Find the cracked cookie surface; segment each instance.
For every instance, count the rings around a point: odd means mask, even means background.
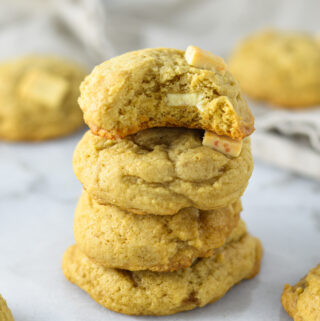
[[[291,108],[305,107],[320,104],[320,44],[316,37],[311,34],[276,30],[266,30],[257,33],[249,37],[239,44],[234,51],[230,58],[230,69],[239,82],[244,92],[257,99],[269,102],[275,105]]]
[[[296,321],[320,321],[320,264],[309,271],[309,273],[296,284],[293,287],[288,284],[285,285],[281,299],[282,304],[284,308],[291,317]]]
[[[262,250],[259,240],[247,234],[243,222],[233,232],[229,243],[218,249],[213,256],[196,260],[191,267],[171,272],[161,272],[141,271],[133,272],[117,269],[109,269],[95,263],[85,256],[77,246],[72,246],[65,252],[63,262],[63,270],[67,279],[84,290],[95,300],[104,307],[117,312],[134,315],[166,315],[196,308],[218,300],[234,285],[245,279],[252,278],[259,272]]]
[[[14,321],[12,314],[9,308],[8,307],[6,302],[2,296],[0,294],[0,321]]]
[[[134,270],[171,271],[190,266],[197,257],[207,257],[212,255],[215,249],[223,245],[234,227],[238,224],[241,207],[241,202],[237,201],[233,204],[225,208],[209,211],[203,211],[193,208],[182,209],[178,214],[170,216],[152,215],[136,215],[111,205],[101,205],[92,199],[84,190],[75,212],[74,227],[74,235],[78,248],[96,262],[107,267]]]
[[[96,67],[85,79],[81,85],[81,95],[78,102],[84,113],[84,119],[94,133],[112,139],[121,138],[147,128],[162,127],[174,127],[197,128],[212,131],[219,135],[225,135],[235,139],[240,139],[251,134],[254,129],[254,119],[246,102],[243,98],[238,84],[228,70],[224,72],[209,70],[189,65],[184,56],[185,52],[177,49],[158,48],[154,49],[146,49],[127,53],[109,60]]]
[[[170,128],[152,128],[116,141],[107,139],[94,135],[88,131],[81,140],[76,148],[73,159],[74,172],[90,196],[102,204],[112,204],[131,211],[137,214],[146,214],[173,215],[183,208],[194,207],[203,210],[210,210],[227,206],[238,200],[243,193],[247,185],[253,169],[253,162],[250,149],[250,141],[245,139],[241,153],[237,158],[230,158],[208,147],[202,145],[202,132],[197,130]]]
[[[85,74],[84,70],[79,66],[71,62],[56,57],[48,56],[35,56],[22,57],[16,60],[0,63],[0,138],[5,140],[18,141],[35,141],[53,138],[69,134],[83,126],[82,112],[77,103],[77,98],[79,94],[79,85]]]

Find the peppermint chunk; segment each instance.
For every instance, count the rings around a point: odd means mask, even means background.
[[[188,46],[188,47],[185,52],[185,58],[188,64],[197,67],[197,68],[206,69],[218,72],[223,73],[226,71],[227,67],[226,63],[224,62],[223,58],[217,56],[208,51],[203,50],[195,46]]]
[[[240,155],[242,147],[242,140],[235,140],[230,138],[226,136],[221,136],[209,131],[205,131],[205,134],[203,138],[202,144],[205,146],[209,147],[222,153],[228,156],[234,157],[238,157]]]

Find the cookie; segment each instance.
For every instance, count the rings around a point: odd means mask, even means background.
[[[254,120],[247,104],[241,94],[239,85],[234,79],[221,58],[190,45],[186,52],[181,50],[164,48],[146,49],[127,53],[109,60],[96,67],[86,78],[81,85],[81,95],[79,99],[79,104],[83,111],[85,121],[94,133],[110,139],[121,138],[148,128],[161,127],[174,127],[197,128],[212,131],[219,135],[225,135],[235,139],[240,139],[252,133],[254,129]]]
[[[0,321],[14,321],[12,314],[9,308],[8,307],[6,302],[2,296],[0,294]]]
[[[94,135],[88,131],[79,143],[74,153],[73,162],[74,172],[88,193],[101,204],[112,204],[138,214],[145,214],[172,215],[187,207],[193,207],[206,211],[227,206],[238,200],[245,190],[253,169],[253,162],[250,149],[250,141],[245,139],[240,156],[236,158],[231,158],[202,144],[203,131],[179,128],[154,128],[139,132],[120,140],[110,140]]]
[[[245,279],[252,278],[258,273],[262,254],[262,248],[259,241],[246,233],[245,228],[240,224],[238,229],[234,230],[231,242],[220,248],[213,256],[196,260],[191,267],[171,272],[160,272],[142,271],[132,272],[125,270],[106,268],[93,262],[83,254],[77,246],[71,246],[64,255],[63,262],[63,270],[67,279],[84,290],[96,301],[103,306],[113,311],[133,315],[166,315],[196,308],[218,300],[234,285]]]
[[[272,30],[266,30],[257,33],[244,40],[235,50],[230,59],[230,69],[239,82],[245,93],[254,98],[277,105],[290,108],[297,108],[310,106],[320,104],[320,45],[314,36],[306,33]]]
[[[172,216],[150,215],[136,215],[111,205],[101,205],[94,201],[84,190],[75,212],[74,227],[74,236],[79,249],[96,262],[107,267],[133,270],[171,271],[190,266],[196,258],[211,256],[216,248],[221,247],[225,242],[232,229],[238,224],[241,207],[241,202],[237,201],[228,207],[211,211],[203,211],[193,208],[187,208]]]
[[[310,272],[295,285],[293,286],[286,284],[283,291],[281,299],[282,304],[284,308],[291,317],[296,321],[320,321],[320,264],[309,271]]]
[[[85,75],[84,69],[70,62],[57,57],[45,56],[27,56],[19,59],[1,63],[0,66],[0,138],[5,140],[16,141],[35,141],[47,139],[65,135],[73,132],[83,126],[82,113],[77,103],[77,98],[79,94],[79,86]]]

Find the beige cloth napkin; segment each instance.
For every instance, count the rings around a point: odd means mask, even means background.
[[[254,155],[260,159],[289,170],[320,180],[320,107],[304,110],[291,111],[287,110],[276,109],[266,106],[260,106],[255,103],[251,103],[256,119],[256,131],[252,137],[252,146]]]
[[[320,180],[320,107],[314,109],[297,111],[275,110],[265,106],[257,106],[252,103],[254,112],[256,119],[256,131],[252,137],[252,148],[254,156],[259,159],[294,172]]]

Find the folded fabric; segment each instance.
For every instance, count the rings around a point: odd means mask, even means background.
[[[315,107],[307,110],[295,111],[274,108],[251,102],[248,104],[251,106],[256,119],[255,125],[256,131],[252,138],[252,145],[253,155],[257,158],[267,162],[295,172],[304,175],[320,180],[320,108]]]
[[[320,153],[320,106],[311,108],[307,110],[290,110],[270,108],[270,107],[259,105],[253,102],[249,104],[253,107],[256,119],[256,128],[265,132],[276,131],[292,140],[298,140],[302,142],[301,138],[305,138],[305,143],[309,142],[311,148]]]

